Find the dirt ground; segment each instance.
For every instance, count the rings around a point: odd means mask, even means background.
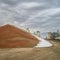
[[[10,48],[4,49],[6,48],[1,49],[0,47],[0,60],[60,60],[60,41],[56,41],[58,40],[54,41],[50,40],[51,43],[55,45],[54,46],[47,48]]]
[[[16,48],[20,47],[18,48],[25,47],[23,48],[28,47],[32,47],[36,46],[39,42],[39,40],[34,36],[30,33],[25,30],[19,28],[9,24],[7,24],[3,26],[0,26],[0,48],[9,48],[7,47],[12,48]]]

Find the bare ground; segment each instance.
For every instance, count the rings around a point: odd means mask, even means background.
[[[54,41],[50,40],[51,43],[55,45],[49,48],[6,48],[0,49],[0,60],[60,60],[60,41],[56,41],[58,40]]]

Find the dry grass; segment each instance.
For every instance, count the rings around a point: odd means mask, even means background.
[[[47,48],[13,48],[9,49],[11,48],[5,49],[0,49],[0,60],[60,60],[60,41],[54,41],[50,40],[50,42],[51,42],[55,45],[53,47]]]

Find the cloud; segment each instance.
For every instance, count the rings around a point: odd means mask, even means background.
[[[33,30],[36,31],[34,30],[47,31],[57,31],[55,30],[60,29],[60,1],[58,0],[0,0],[0,25],[7,24],[5,23],[15,24],[13,25],[24,27],[24,28],[29,27]]]
[[[25,2],[19,5],[24,8],[32,8],[44,5],[42,3],[32,2],[26,2],[25,4]]]
[[[29,19],[22,24],[26,24],[25,25],[27,24],[37,22],[35,23],[39,22],[42,23],[43,22],[47,22],[47,20],[50,21],[48,19],[52,18],[50,17],[60,12],[60,8],[52,8],[54,9],[50,9],[44,10],[39,12],[34,15],[32,15],[28,18]],[[38,20],[38,18],[39,18],[39,19]],[[41,20],[40,21],[40,19],[41,19]]]
[[[8,4],[10,6],[15,6],[21,1],[19,0],[0,0],[0,3]]]
[[[57,17],[52,18],[54,17],[52,16],[56,16],[54,15],[59,14],[60,10],[60,8],[53,8],[51,9],[40,11],[40,13],[36,13],[36,15],[29,16],[31,17],[28,19],[28,20],[21,24],[21,26],[27,26],[33,29],[34,27],[36,30],[36,26],[38,31],[39,28],[39,30],[44,31],[53,31],[51,30],[55,31],[57,27],[57,30],[59,28],[58,25],[59,27],[58,23],[60,22],[59,19],[56,19]]]

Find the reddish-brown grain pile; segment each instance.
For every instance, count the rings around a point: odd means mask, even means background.
[[[33,36],[31,36],[33,35],[23,30],[11,25],[7,24],[8,25],[2,26],[0,28],[0,47],[3,48],[9,48],[22,47],[35,47],[33,46],[38,45],[36,44],[40,41],[38,39]]]

